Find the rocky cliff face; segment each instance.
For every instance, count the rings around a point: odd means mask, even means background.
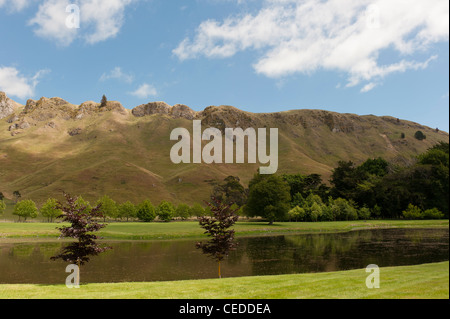
[[[132,110],[132,114],[136,117],[143,117],[148,115],[159,114],[169,115],[175,118],[184,118],[192,120],[196,117],[197,113],[191,109],[187,105],[178,104],[174,106],[171,106],[164,102],[149,102],[151,103],[141,105],[136,107]]]
[[[9,116],[14,113],[14,104],[12,100],[10,100],[4,92],[0,92],[0,119],[3,119]]]

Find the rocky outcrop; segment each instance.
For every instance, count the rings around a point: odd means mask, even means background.
[[[82,129],[80,128],[73,128],[69,130],[68,129],[68,133],[71,137],[72,136],[80,135],[82,131]]]
[[[100,107],[100,103],[97,103],[92,101],[88,101],[81,104],[76,111],[75,118],[76,119],[81,119],[88,115],[89,115],[102,112],[112,111],[117,112],[123,115],[127,115],[128,113],[126,109],[124,108],[120,102],[112,101],[108,101],[104,107]]]
[[[171,110],[171,115],[176,118],[185,118],[191,120],[193,120],[196,116],[197,112],[193,111],[192,109],[185,105],[181,104],[177,104],[173,106]]]
[[[136,107],[132,110],[132,114],[136,117],[143,117],[148,115],[159,114],[168,115],[174,118],[185,118],[190,120],[194,119],[197,115],[197,113],[187,106],[182,104],[178,104],[174,106],[171,106],[164,102],[149,102],[151,103],[144,104]]]
[[[27,102],[23,111],[19,116],[23,117],[27,116],[37,121],[47,121],[52,119],[58,116],[62,118],[67,120],[73,117],[73,105],[61,98],[57,97],[49,98],[43,97],[37,101],[30,99]]]
[[[132,114],[137,117],[143,117],[147,115],[158,114],[169,114],[171,110],[172,107],[164,102],[152,102],[150,103],[141,105],[136,107],[132,110]]]
[[[10,100],[4,92],[0,92],[0,119],[3,119],[9,116],[13,113],[14,113],[14,104],[12,100]]]

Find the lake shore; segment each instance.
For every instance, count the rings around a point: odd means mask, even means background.
[[[83,284],[80,289],[69,289],[64,285],[13,285],[5,284],[0,286],[0,299],[325,299],[449,299],[449,262],[443,262],[418,265],[380,268],[380,289],[367,289],[366,284],[367,274],[364,269],[334,272],[287,275],[231,278],[162,282]]]
[[[240,221],[235,225],[236,237],[253,236],[269,236],[291,234],[322,233],[345,232],[366,229],[405,228],[449,228],[449,220],[370,220],[368,221],[346,221],[309,223],[305,222],[282,222],[269,225],[263,222],[250,222]],[[153,240],[190,239],[205,238],[204,231],[196,221],[179,222],[162,223],[112,222],[97,234],[105,240]],[[12,243],[17,242],[58,240],[60,232],[56,229],[62,225],[57,223],[24,223],[2,222],[0,226],[0,243]]]

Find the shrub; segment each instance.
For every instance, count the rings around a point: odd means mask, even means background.
[[[416,139],[421,141],[422,140],[426,139],[426,135],[421,131],[417,131],[414,136]]]
[[[423,215],[423,219],[442,219],[444,218],[444,214],[436,208],[432,208],[434,209],[429,209],[424,211],[422,217]]]
[[[414,220],[415,219],[421,219],[424,217],[420,208],[412,204],[409,204],[407,209],[404,211],[403,212],[403,217],[406,219]]]
[[[371,213],[370,209],[368,207],[364,206],[358,210],[358,218],[361,220],[366,220],[370,219]]]

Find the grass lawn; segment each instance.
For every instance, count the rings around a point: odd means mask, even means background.
[[[449,299],[449,262],[407,266],[380,268],[380,289],[368,289],[365,284],[368,274],[365,269],[324,273],[269,276],[166,282],[132,283],[95,284],[82,285],[80,289],[69,289],[62,285],[0,285],[0,298],[7,299],[119,299],[361,299],[365,298],[386,299]]]
[[[266,223],[262,222],[238,222],[235,226],[236,236],[249,236],[270,235],[294,233],[329,232],[343,232],[360,229],[373,228],[422,228],[445,227],[449,227],[449,220],[419,220],[415,221],[397,220],[372,220],[370,221],[348,221],[336,222],[298,223],[292,222],[276,223],[270,226]],[[193,238],[203,237],[203,230],[199,226],[198,222],[194,221],[189,221],[185,222],[155,223],[111,223],[98,234],[108,240],[146,240]],[[22,223],[0,222],[0,241],[7,239],[13,240],[18,239],[55,238],[59,236],[59,231],[55,228],[61,226],[61,224],[51,223]]]

